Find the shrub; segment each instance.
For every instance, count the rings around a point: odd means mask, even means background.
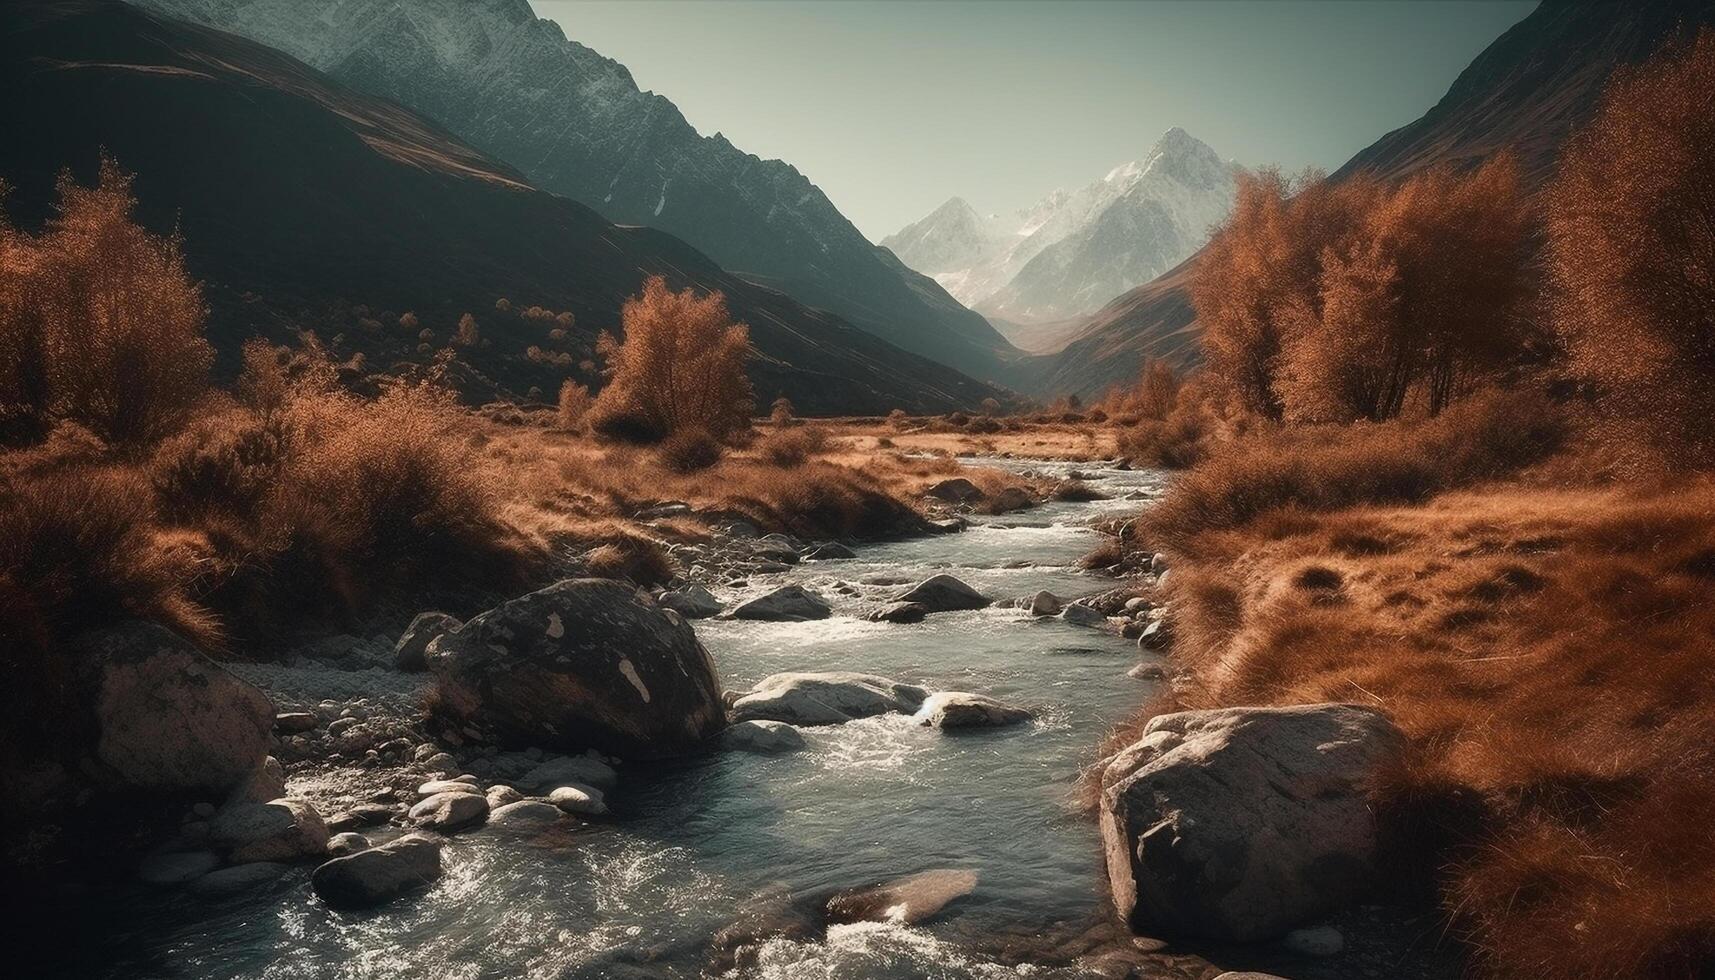
[[[204,396],[214,350],[202,336],[204,309],[201,293],[186,271],[177,239],[154,236],[131,221],[135,205],[130,178],[104,157],[95,187],[81,187],[65,174],[58,183],[59,211],[40,236],[28,236],[0,224],[0,437],[16,441],[38,440],[57,420],[73,420],[113,444],[136,445],[153,441],[179,428]]]
[[[657,457],[663,466],[677,473],[683,474],[704,470],[720,462],[723,452],[723,445],[706,431],[698,427],[690,427],[678,430],[662,441],[657,450]]]
[[[1572,372],[1598,389],[1620,450],[1631,454],[1640,435],[1666,460],[1715,463],[1715,435],[1708,426],[1715,401],[1715,281],[1708,272],[1715,264],[1715,145],[1715,32],[1705,28],[1690,45],[1616,72],[1593,121],[1568,143],[1555,179],[1546,191],[1547,251],[1556,328],[1570,358]]]
[[[605,435],[634,442],[655,442],[682,428],[698,425],[719,439],[748,424],[753,396],[743,369],[750,350],[747,326],[732,322],[721,293],[699,297],[691,290],[673,292],[659,276],[646,281],[643,292],[625,303],[622,313],[624,342],[604,331],[597,349],[606,358],[607,383],[592,408],[592,428]]]
[[[475,347],[480,345],[482,340],[479,326],[473,316],[467,312],[460,317],[454,339],[454,344],[463,347]]]
[[[782,393],[772,404],[770,415],[771,421],[778,427],[790,426],[795,420],[794,408],[791,401]]]
[[[575,431],[581,424],[592,403],[592,399],[587,386],[566,379],[561,385],[557,400],[557,424],[560,429],[567,431]]]
[[[625,579],[642,586],[665,585],[675,577],[676,569],[671,558],[659,543],[645,538],[630,536],[622,536],[598,546],[586,554],[584,561],[587,574],[602,578]]]
[[[251,516],[256,514],[278,481],[284,457],[284,447],[279,429],[247,411],[232,411],[207,415],[157,447],[147,471],[165,517],[181,522],[214,516]]]
[[[807,426],[799,428],[780,430],[771,433],[759,441],[756,451],[759,458],[776,467],[788,468],[800,466],[824,447],[826,440],[826,431],[818,427]]]

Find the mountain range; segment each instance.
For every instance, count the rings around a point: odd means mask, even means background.
[[[0,5],[0,174],[13,190],[5,205],[14,223],[29,230],[52,215],[54,180],[63,168],[88,183],[104,151],[134,175],[139,219],[149,229],[181,235],[188,268],[204,284],[220,371],[232,372],[242,340],[257,334],[284,343],[313,328],[342,360],[362,355],[370,370],[408,369],[444,346],[464,312],[475,316],[484,341],[459,350],[456,375],[467,397],[522,396],[535,387],[550,395],[567,376],[593,382],[592,350],[598,331],[618,328],[620,305],[653,273],[677,286],[724,292],[734,316],[749,323],[756,354],[750,372],[762,398],[784,392],[807,413],[941,412],[1005,393],[887,342],[835,315],[728,272],[698,249],[657,228],[618,226],[581,203],[538,189],[529,178],[406,107],[351,89],[291,56],[249,40],[110,0],[25,0]]]
[[[1004,324],[1042,324],[1090,314],[1120,293],[1147,282],[1179,263],[1205,243],[1211,228],[1224,219],[1234,200],[1233,167],[1205,144],[1176,127],[1167,131],[1142,159],[1122,165],[1075,191],[1056,190],[1032,207],[1010,215],[982,215],[961,198],[953,198],[930,214],[880,242],[910,267],[932,276],[958,300]]]
[[[317,68],[343,86],[414,109],[489,156],[518,170],[533,186],[580,201],[619,225],[648,225],[681,238],[738,276],[781,290],[806,305],[823,308],[909,351],[989,380],[1006,378],[1019,353],[980,316],[870,243],[807,177],[787,163],[747,154],[720,135],[701,136],[666,97],[639,89],[626,67],[565,36],[556,22],[536,17],[526,0],[138,0],[154,10],[255,39]]]
[[[1394,182],[1433,165],[1470,167],[1508,148],[1517,155],[1529,187],[1540,187],[1550,177],[1561,145],[1595,111],[1608,78],[1618,66],[1639,63],[1671,40],[1691,38],[1701,26],[1715,24],[1715,4],[1707,0],[1652,0],[1646,3],[1620,3],[1607,0],[1547,0],[1493,42],[1461,73],[1438,103],[1416,120],[1376,140],[1330,176],[1336,180],[1363,172]],[[1195,255],[1160,278],[1121,295],[1097,312],[1059,354],[1032,362],[1033,376],[1021,382],[1033,390],[1076,392],[1087,397],[1135,380],[1144,356],[1163,357],[1183,368],[1200,360],[1195,317],[1188,295],[1196,263]]]

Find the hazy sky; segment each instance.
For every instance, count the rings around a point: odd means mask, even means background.
[[[720,132],[745,151],[794,163],[872,240],[891,234],[956,194],[985,212],[1021,209],[1057,187],[1077,187],[1144,153],[1162,132],[1176,124],[1241,164],[1334,169],[1359,149],[1428,109],[1478,51],[1535,7],[1535,0],[1292,0],[1172,2],[911,2],[907,0],[725,0],[531,0],[539,14],[559,21],[568,36],[626,64],[639,85],[670,98],[704,136]]]

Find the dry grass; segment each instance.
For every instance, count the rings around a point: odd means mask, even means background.
[[[1702,819],[1715,802],[1715,530],[1715,478],[1646,489],[1571,485],[1564,462],[1504,479],[1553,444],[1495,401],[1413,427],[1372,426],[1261,438],[1192,472],[1146,521],[1175,563],[1166,591],[1176,622],[1175,660],[1182,674],[1169,702],[1150,706],[1114,737],[1122,740],[1158,710],[1345,700],[1376,704],[1408,733],[1409,755],[1378,789],[1378,805],[1399,873],[1440,898],[1452,930],[1492,975],[1558,978],[1699,976],[1715,954],[1715,846]]]

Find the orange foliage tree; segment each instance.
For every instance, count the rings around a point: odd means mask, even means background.
[[[214,352],[202,334],[205,311],[200,290],[187,273],[177,239],[155,236],[133,222],[134,199],[130,179],[111,160],[103,159],[96,187],[81,187],[67,174],[60,177],[58,212],[40,236],[27,235],[0,222],[0,436],[11,441],[33,441],[59,420],[75,421],[109,442],[129,445],[150,442],[179,429],[204,395]]]
[[[1715,406],[1715,33],[1706,28],[1689,45],[1662,53],[1640,66],[1618,69],[1592,122],[1569,142],[1556,177],[1546,193],[1547,255],[1556,329],[1575,374],[1598,388],[1611,419],[1649,425],[1648,440],[1679,459],[1715,460],[1715,436],[1708,425]]]
[[[673,291],[659,276],[648,279],[641,294],[626,301],[622,311],[623,341],[604,331],[596,348],[606,361],[604,372],[608,380],[591,410],[591,426],[606,435],[651,443],[686,428],[698,427],[721,439],[748,425],[754,397],[744,369],[750,350],[747,325],[733,321],[721,292],[698,296],[693,290]]]

